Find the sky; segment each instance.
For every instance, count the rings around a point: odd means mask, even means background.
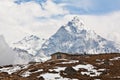
[[[38,36],[41,38],[48,38],[52,35],[63,25],[67,23],[67,21],[70,21],[75,15],[80,16],[84,23],[86,28],[93,30],[100,35],[105,38],[115,41],[120,42],[120,38],[119,36],[120,32],[119,27],[120,29],[120,0],[0,0],[0,35],[3,35],[8,43],[9,44],[13,43],[20,40],[25,36],[33,34]]]

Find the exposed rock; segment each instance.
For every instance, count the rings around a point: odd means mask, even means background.
[[[74,68],[70,67],[68,67],[63,71],[68,75],[72,75],[77,73],[77,72]]]
[[[45,80],[42,76],[38,79],[41,80]]]

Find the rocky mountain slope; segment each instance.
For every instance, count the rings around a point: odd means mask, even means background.
[[[120,54],[115,54],[115,53],[113,54],[102,54],[81,56],[81,58],[79,59],[69,60],[65,59],[55,60],[49,60],[43,63],[30,63],[26,65],[15,65],[1,66],[0,69],[0,80],[120,80]]]
[[[105,53],[116,52],[120,52],[120,49],[116,43],[112,41],[110,41],[102,37],[94,32],[94,31],[86,29],[86,28],[83,22],[79,17],[75,17],[70,21],[66,24],[67,25],[61,26],[61,27],[58,31],[43,44],[40,51],[41,52],[48,56],[56,52],[60,52],[73,53],[77,53],[84,54],[82,53],[90,54]]]

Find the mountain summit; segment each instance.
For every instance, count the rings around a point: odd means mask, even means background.
[[[44,53],[49,56],[50,55],[56,52],[60,52],[73,53],[77,53],[81,54],[85,53],[90,54],[105,53],[116,52],[120,52],[120,48],[118,48],[118,44],[115,43],[115,42],[107,40],[108,39],[105,39],[99,35],[97,35],[94,31],[85,29],[84,23],[83,22],[80,18],[76,16],[77,17],[75,17],[64,26],[61,26],[59,30],[43,44],[41,48],[40,52]]]

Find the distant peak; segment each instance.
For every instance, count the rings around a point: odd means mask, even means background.
[[[24,36],[23,40],[28,40],[26,41],[33,40],[39,40],[40,38],[35,35],[30,35],[25,37]]]
[[[35,35],[30,35],[31,38],[38,38],[38,39],[40,38]]]

